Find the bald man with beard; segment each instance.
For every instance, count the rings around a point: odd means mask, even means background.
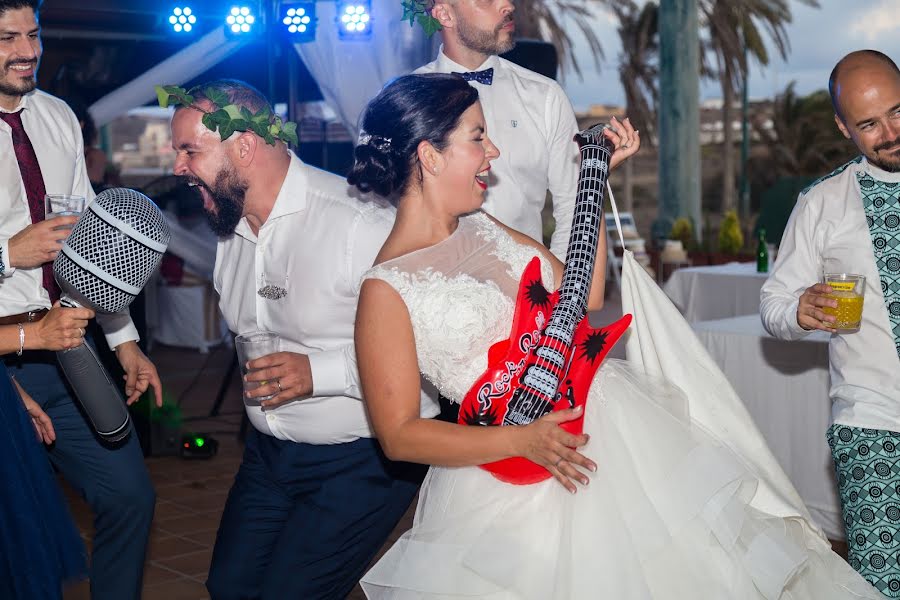
[[[829,347],[833,423],[826,433],[835,465],[851,565],[885,596],[900,599],[900,570],[897,548],[900,543],[900,327],[900,70],[888,56],[873,50],[859,50],[842,58],[832,72],[829,84],[838,129],[858,147],[860,155],[802,191],[787,226],[774,268],[761,292],[761,318],[769,333],[781,339],[800,339],[816,329],[831,332]],[[856,273],[867,277],[860,329],[852,334],[835,330],[835,317],[825,313],[822,308],[838,306],[830,287],[822,283],[823,273]]]

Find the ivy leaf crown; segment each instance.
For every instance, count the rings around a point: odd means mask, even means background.
[[[431,15],[431,11],[434,6],[435,0],[402,0],[403,13],[402,20],[408,22],[412,28],[417,21],[429,38],[436,32],[443,29],[438,20]]]
[[[178,105],[195,109],[203,113],[202,122],[208,129],[219,134],[222,141],[226,140],[236,131],[242,132],[252,131],[265,140],[268,145],[275,145],[277,140],[296,145],[299,143],[296,123],[282,120],[280,116],[273,114],[269,107],[264,107],[254,114],[249,109],[230,103],[226,94],[210,87],[203,90],[204,95],[219,109],[209,111],[198,107],[191,92],[181,87],[172,85],[157,85],[155,88],[159,105],[163,108]]]

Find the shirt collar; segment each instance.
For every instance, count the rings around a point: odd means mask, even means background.
[[[307,176],[303,164],[295,154],[289,151],[291,156],[289,167],[283,183],[270,213],[266,221],[261,227],[265,227],[271,222],[278,218],[303,211],[307,205]],[[235,230],[235,233],[249,240],[254,240],[258,237],[254,235],[245,217],[240,220]]]
[[[500,64],[499,57],[492,55],[487,58],[481,65],[474,69],[469,69],[451,60],[444,52],[444,46],[441,44],[437,59],[437,63],[438,71],[443,72],[461,72],[480,71],[489,68],[497,69]]]
[[[35,92],[30,92],[20,97],[20,101],[18,105],[14,108],[10,110],[0,107],[0,112],[9,113],[14,113],[20,110],[23,110],[27,108],[29,99]]]
[[[870,163],[864,155],[863,160],[863,167],[865,171],[878,181],[887,182],[900,182],[900,172],[890,173]]]

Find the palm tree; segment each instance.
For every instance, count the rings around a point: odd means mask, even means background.
[[[618,30],[622,46],[622,50],[619,56],[619,73],[626,100],[627,113],[635,128],[645,134],[642,138],[645,143],[655,143],[656,107],[658,99],[658,64],[659,50],[658,27],[658,6],[653,0],[640,7],[632,0],[621,0],[611,7],[620,24]]]
[[[656,144],[656,110],[658,99],[658,64],[659,50],[658,27],[658,6],[653,0],[640,7],[632,0],[621,0],[610,7],[619,21],[618,33],[623,47],[619,57],[619,74],[626,100],[626,112],[635,128],[642,132],[642,142],[648,146]],[[624,206],[627,211],[633,211],[633,178],[634,160],[628,160],[624,166]]]
[[[734,133],[732,126],[736,90],[740,89],[748,68],[747,59],[748,53],[762,66],[769,64],[769,53],[763,35],[764,31],[781,57],[786,58],[789,51],[789,42],[786,32],[786,26],[793,19],[789,0],[700,0],[701,19],[707,30],[706,49],[714,56],[715,69],[705,63],[704,68],[707,75],[714,74],[721,83],[723,106],[722,111],[723,133],[723,168],[722,211],[734,209],[736,201],[735,184]],[[809,6],[819,7],[818,0],[797,0]]]
[[[764,118],[761,114],[753,123],[754,130],[768,151],[768,155],[758,161],[757,170],[772,180],[778,177],[795,176],[818,177],[850,159],[858,152],[852,142],[846,140],[836,127],[833,118],[834,112],[828,92],[821,90],[802,97],[797,95],[794,90],[795,82],[791,82],[775,99],[770,124],[764,122]]]

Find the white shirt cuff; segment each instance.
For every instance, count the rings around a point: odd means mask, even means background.
[[[343,349],[308,354],[312,377],[313,395],[317,397],[345,395],[347,386],[345,361]]]
[[[104,332],[108,345],[112,349],[123,343],[130,341],[138,341],[140,338],[127,310],[125,312],[112,314],[97,314],[97,320]]]
[[[2,260],[4,269],[2,273],[0,273],[0,277],[6,277],[11,275],[16,270],[15,267],[11,266],[9,258],[9,238],[0,240],[0,260]]]

